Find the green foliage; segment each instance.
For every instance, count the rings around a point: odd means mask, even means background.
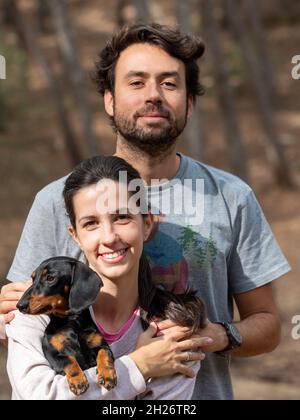
[[[27,102],[28,92],[28,64],[25,52],[12,45],[8,44],[0,32],[0,54],[6,58],[6,80],[0,80],[0,131],[5,131],[8,125],[8,120],[10,123],[17,120],[20,118],[25,117],[28,106]]]

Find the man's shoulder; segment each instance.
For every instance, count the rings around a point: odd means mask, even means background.
[[[54,181],[50,183],[44,187],[37,193],[36,198],[42,203],[46,205],[47,204],[54,203],[61,203],[63,199],[62,195],[66,179],[67,179],[68,175],[65,176]]]
[[[205,186],[205,191],[209,194],[216,194],[214,195],[222,194],[225,196],[229,195],[230,196],[245,196],[249,194],[252,190],[250,186],[238,176],[196,160],[184,155],[187,163],[185,171],[185,178],[191,177],[194,179],[203,179]]]

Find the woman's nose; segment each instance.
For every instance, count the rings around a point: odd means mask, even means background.
[[[118,235],[113,227],[113,226],[109,225],[104,225],[103,228],[101,236],[101,242],[104,244],[108,245],[112,244],[118,240],[119,239]]]

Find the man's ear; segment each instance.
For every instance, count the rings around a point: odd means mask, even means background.
[[[114,115],[114,98],[112,92],[107,89],[106,89],[104,93],[104,104],[105,110],[110,117],[113,117]]]
[[[190,95],[188,98],[187,111],[187,116],[189,120],[192,117],[194,108],[194,104],[192,96]]]
[[[75,314],[79,313],[94,303],[97,298],[100,289],[103,285],[102,281],[98,274],[86,265],[78,261],[73,266],[72,280],[70,293],[69,298],[69,306],[71,314]]]

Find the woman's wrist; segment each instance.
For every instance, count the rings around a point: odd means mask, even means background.
[[[145,359],[142,357],[141,357],[139,349],[134,351],[128,355],[134,362],[143,376],[146,382],[151,376],[148,367],[146,362],[145,364]]]

